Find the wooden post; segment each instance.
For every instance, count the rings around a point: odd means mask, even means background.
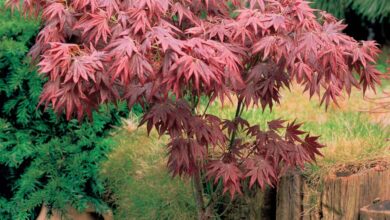
[[[375,199],[379,198],[382,200],[390,199],[390,189],[389,185],[390,181],[390,169],[383,171],[378,171],[371,169],[361,173],[343,177],[331,177],[326,179],[324,184],[325,186],[322,196],[322,206],[323,220],[338,220],[349,219],[354,220],[359,218],[359,212],[360,208],[368,204],[371,204]]]
[[[359,220],[359,209],[378,198],[382,200],[390,200],[390,169],[379,171],[373,169],[369,169],[356,174],[347,175],[343,176],[331,175],[326,178],[323,183],[323,188],[321,194],[316,197],[317,205],[308,205],[314,199],[310,198],[311,192],[304,179],[298,172],[289,173],[282,178],[278,186],[277,197],[276,220]]]
[[[303,203],[302,205],[303,199],[303,182],[304,182],[303,178],[297,171],[292,171],[283,176],[279,183],[277,191],[277,199],[276,206],[277,204],[276,217],[277,220],[288,220],[301,219],[303,212]]]

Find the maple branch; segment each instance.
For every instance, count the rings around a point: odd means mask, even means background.
[[[192,101],[193,106],[192,107],[193,113],[195,113],[196,108],[199,102],[199,98],[198,97],[194,95],[193,97],[192,95],[193,100]]]
[[[203,189],[201,177],[199,168],[195,173],[193,177],[194,186],[195,190],[195,195],[196,203],[198,211],[198,219],[201,220],[207,219],[206,212],[205,214],[205,209],[203,195]]]
[[[204,190],[203,188],[203,184],[201,174],[202,170],[198,168],[200,167],[196,167],[197,170],[195,172],[193,176],[193,181],[195,190],[194,194],[196,202],[198,213],[198,219],[200,220],[204,220],[208,219],[205,209],[203,194]],[[199,97],[195,96],[190,96],[190,102],[191,106],[192,114],[196,114],[196,106],[198,105],[199,101]]]
[[[210,98],[206,106],[202,115],[202,117],[204,117],[210,105],[211,101],[211,100]]]
[[[219,214],[218,213],[216,217],[221,218],[231,207],[233,203],[233,200],[230,200],[228,204],[223,211]]]
[[[241,108],[243,107],[242,104],[243,101],[240,97],[237,104],[237,106],[236,111],[234,119],[235,122],[236,120],[242,113]],[[235,128],[232,133],[230,140],[229,147],[229,151],[232,148],[236,137],[237,130],[237,126],[236,124]]]
[[[240,163],[239,161],[239,165],[242,165],[246,159],[247,159],[255,152],[256,148],[254,146],[247,154],[245,158],[242,157]]]

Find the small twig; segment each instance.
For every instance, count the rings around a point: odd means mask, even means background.
[[[204,117],[210,105],[211,101],[211,100],[210,98],[206,106],[202,115],[202,117]]]
[[[242,113],[241,109],[242,105],[242,99],[239,99],[237,106],[237,107],[235,115],[234,122],[239,116],[240,118],[241,113]],[[230,141],[229,148],[230,149],[232,148],[236,137],[237,129],[237,125],[236,127],[233,131]]]
[[[232,200],[233,201],[231,198],[228,204],[224,210],[223,209],[222,213],[218,214],[217,216],[220,218],[229,210],[232,204]]]

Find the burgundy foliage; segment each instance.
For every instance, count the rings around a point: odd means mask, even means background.
[[[326,106],[332,101],[336,103],[343,91],[350,93],[352,87],[373,88],[380,82],[380,74],[374,67],[379,50],[374,42],[368,41],[358,42],[341,32],[346,26],[327,13],[311,9],[305,0],[71,0],[24,0],[20,5],[18,0],[9,0],[7,6],[21,10],[27,15],[36,15],[42,13],[43,27],[31,52],[42,73],[49,78],[41,97],[41,103],[52,106],[59,113],[66,112],[67,118],[76,116],[80,119],[102,103],[127,100],[130,106],[140,103],[146,111],[141,123],[146,124],[149,131],[154,127],[160,135],[168,134],[171,138],[168,147],[168,168],[172,174],[192,176],[201,173],[216,184],[223,183],[223,192],[229,192],[231,196],[242,192],[242,187],[275,185],[279,177],[287,168],[301,166],[316,159],[322,145],[318,143],[318,138],[301,130],[301,124],[279,120],[268,122],[268,129],[253,125],[240,116],[242,111],[252,106],[271,107],[280,101],[280,90],[295,81],[304,86],[311,96],[319,95]],[[198,101],[201,97],[211,100],[238,99],[236,118],[223,120],[218,117],[199,111]]]

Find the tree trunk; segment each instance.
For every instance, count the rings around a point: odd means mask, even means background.
[[[200,171],[198,170],[199,171],[195,172],[193,179],[195,192],[194,193],[196,203],[198,212],[198,220],[205,220],[209,219],[205,210],[204,200],[203,195],[203,191],[202,180],[200,175]]]

